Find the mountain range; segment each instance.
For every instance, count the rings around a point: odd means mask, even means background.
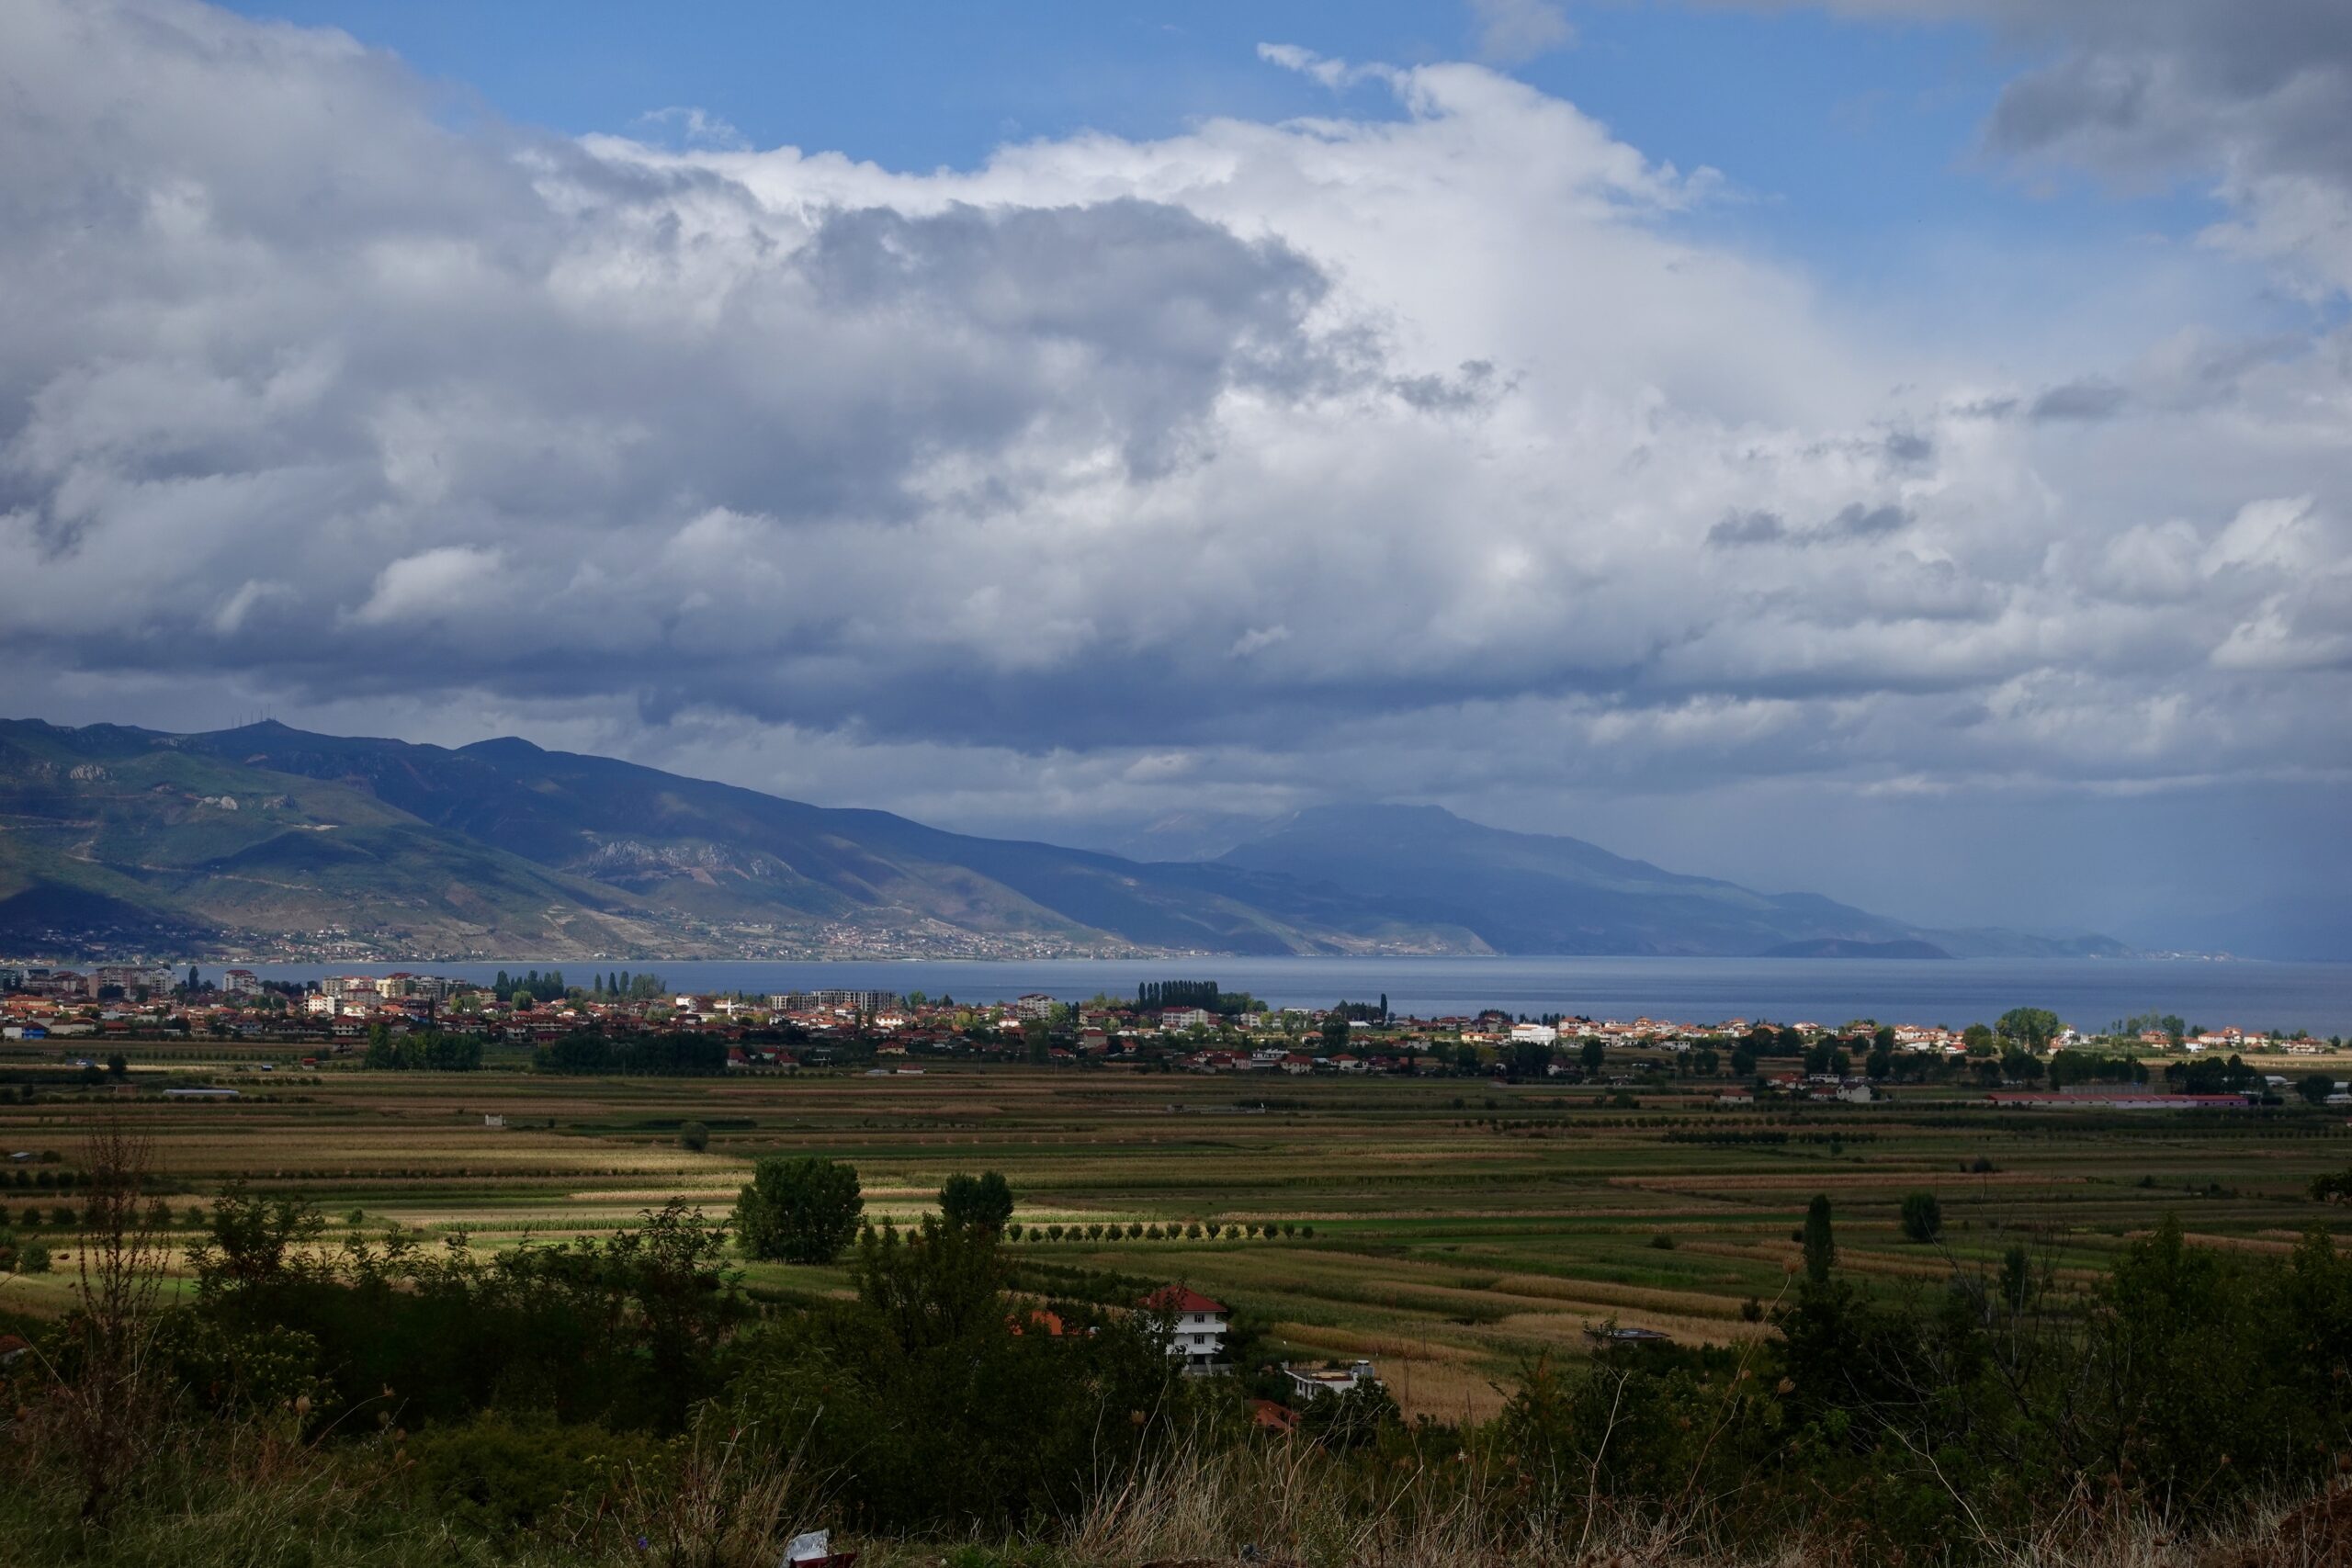
[[[2050,938],[2004,931],[1934,931],[1806,894],[1768,894],[1627,859],[1572,838],[1501,831],[1430,807],[1326,807],[1256,826],[1214,859],[1166,862],[944,831],[882,811],[821,807],[609,759],[553,751],[509,737],[457,748],[309,733],[273,723],[186,736],[110,725],[70,728],[0,720],[0,949],[405,957],[1037,956],[1151,953],[1814,954],[1922,956],[2118,954],[2122,945],[2100,937]]]

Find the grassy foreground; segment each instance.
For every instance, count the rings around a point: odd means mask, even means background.
[[[529,1534],[487,1535],[416,1499],[412,1463],[389,1441],[341,1448],[301,1443],[266,1426],[191,1427],[163,1435],[139,1483],[101,1529],[80,1518],[74,1480],[41,1455],[62,1435],[20,1412],[0,1457],[0,1538],[21,1568],[775,1568],[788,1537],[824,1512],[823,1477],[805,1468],[745,1466],[716,1434],[685,1444],[685,1461],[661,1480],[625,1478],[609,1497],[566,1506]],[[1600,1516],[1575,1532],[1532,1529],[1519,1514],[1468,1506],[1375,1514],[1350,1506],[1318,1450],[1284,1444],[1217,1453],[1192,1448],[1105,1480],[1072,1515],[1018,1536],[840,1537],[867,1568],[1101,1568],[1253,1562],[1311,1568],[1848,1568],[1888,1561],[1836,1528],[1793,1532],[1772,1547],[1724,1545],[1699,1520]],[[2055,1512],[2037,1539],[2009,1543],[1959,1543],[1973,1560],[2015,1568],[2340,1568],[2352,1559],[2352,1491],[2260,1502],[2225,1521],[2075,1506]]]

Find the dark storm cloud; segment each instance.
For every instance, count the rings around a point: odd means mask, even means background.
[[[1728,514],[1710,527],[1706,540],[1711,546],[1726,547],[1778,543],[1788,537],[1787,528],[1779,516],[1768,511],[1754,510]]]
[[[1762,509],[1730,513],[1709,528],[1707,544],[1719,547],[1786,543],[1799,547],[1850,541],[1868,541],[1885,537],[1905,528],[1912,520],[1908,512],[1898,504],[1866,505],[1860,502],[1849,503],[1816,526],[1792,530],[1778,514]]]
[[[1985,145],[2008,160],[2081,168],[2138,188],[2190,181],[2213,189],[2233,208],[2233,218],[2213,236],[2239,250],[2282,264],[2307,288],[2339,293],[2352,287],[2352,6],[2334,0],[1752,0],[1771,9],[1826,8],[1864,17],[1967,17],[1988,21],[2033,58],[2005,87],[1983,128]]]
[[[2202,0],[2076,0],[2003,8],[2022,29],[2064,39],[2064,55],[2011,83],[1996,106],[1987,130],[1996,145],[2013,152],[2064,151],[2141,172],[2200,163],[2236,148],[2268,171],[2310,173],[2339,185],[2352,178],[2352,119],[2343,106],[2352,91],[2352,9],[2333,0],[2243,0],[2220,6]]]
[[[2103,379],[2086,379],[2052,388],[2036,396],[2030,408],[2029,417],[2037,422],[2073,420],[2101,420],[2110,418],[2122,410],[2129,398],[2124,387]]]

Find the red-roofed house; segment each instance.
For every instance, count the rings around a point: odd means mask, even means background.
[[[1146,1295],[1139,1304],[1145,1310],[1167,1316],[1171,1322],[1169,1354],[1184,1359],[1188,1365],[1204,1367],[1214,1363],[1223,1348],[1223,1340],[1228,1325],[1228,1308],[1189,1287],[1170,1284]]]

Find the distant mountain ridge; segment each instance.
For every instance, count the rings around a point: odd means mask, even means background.
[[[1807,894],[1769,895],[1628,860],[1578,840],[1486,829],[1434,807],[1340,807],[1298,813],[1210,861],[1157,861],[944,831],[882,811],[821,807],[605,758],[546,750],[513,737],[453,748],[304,732],[273,723],[188,736],[101,725],[71,729],[29,720],[0,725],[0,947],[124,945],[214,950],[377,951],[387,956],[1033,956],[1147,952],[1261,953],[1763,953],[1793,942],[1923,943],[1957,953],[2121,952],[2103,938],[2061,942],[2008,933],[1934,933]]]
[[[1337,806],[1301,811],[1211,863],[1281,874],[1373,900],[1402,918],[1460,926],[1497,953],[1806,956],[1828,944],[1901,948],[1886,956],[2118,956],[2129,949],[2104,937],[2048,938],[2004,931],[1938,931],[1861,910],[1812,893],[1764,894],[1719,879],[1673,873],[1569,837],[1522,833],[1480,826],[1436,807]]]

